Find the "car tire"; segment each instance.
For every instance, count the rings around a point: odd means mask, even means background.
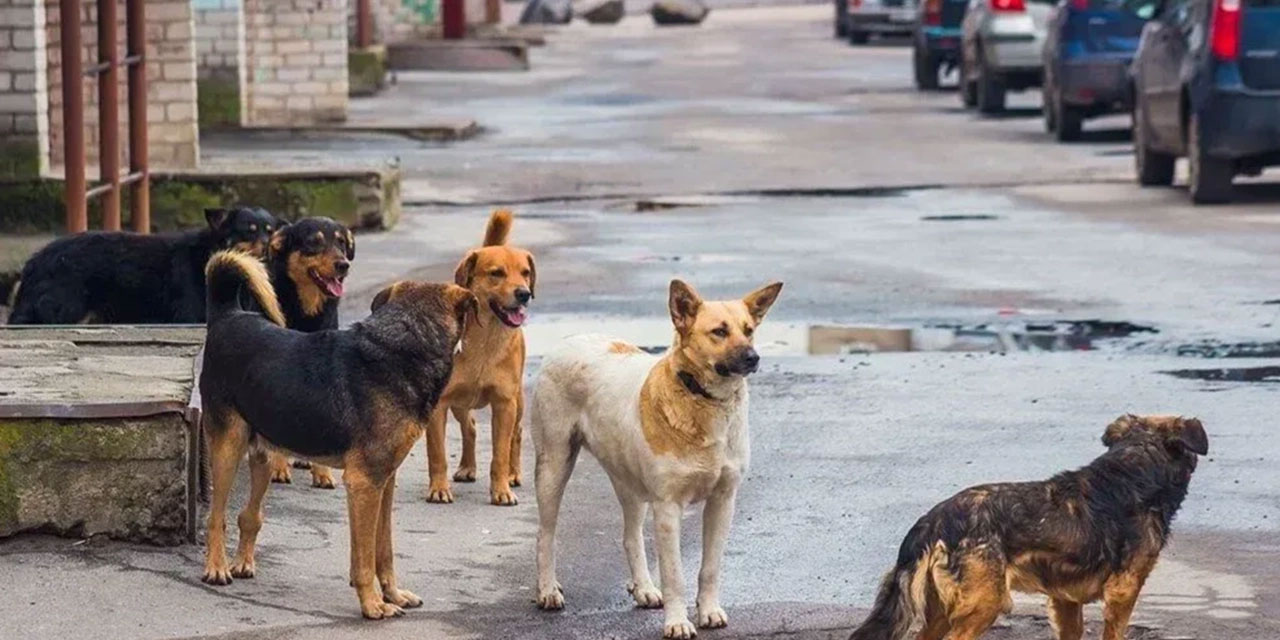
[[[1055,110],[1056,106],[1052,97],[1051,88],[1047,82],[1042,89],[1042,109],[1045,129],[1047,133],[1052,134],[1056,132],[1057,126],[1057,115]]]
[[[870,39],[870,33],[865,31],[849,29],[848,34],[848,39],[851,45],[864,45],[868,43]]]
[[[939,71],[940,64],[936,56],[924,50],[918,41],[913,47],[913,65],[916,88],[921,91],[935,91],[939,89]]]
[[[1141,100],[1135,95],[1132,123],[1132,132],[1135,151],[1135,167],[1139,184],[1145,187],[1168,187],[1172,185],[1175,172],[1176,156],[1151,149],[1148,140],[1149,134],[1147,130],[1145,108]]]
[[[1188,143],[1187,147],[1190,170],[1189,187],[1192,200],[1195,204],[1219,204],[1228,202],[1232,199],[1233,191],[1232,181],[1235,175],[1234,163],[1230,160],[1209,156],[1203,145],[1200,119],[1198,115],[1192,114],[1188,129]]]
[[[1083,125],[1084,115],[1082,110],[1065,103],[1060,90],[1055,90],[1052,103],[1055,116],[1055,137],[1058,142],[1077,142],[1081,137]]]
[[[835,0],[834,36],[838,39],[843,39],[848,37],[847,26],[847,0]]]
[[[990,115],[1002,113],[1005,109],[1006,95],[1006,88],[1001,78],[989,69],[985,63],[984,57],[980,53],[977,62],[977,77],[976,81],[977,107],[980,113]]]
[[[962,56],[959,66],[958,74],[959,78],[958,92],[963,106],[967,108],[974,108],[977,104],[977,92],[976,83],[970,78],[967,70],[968,66]]]

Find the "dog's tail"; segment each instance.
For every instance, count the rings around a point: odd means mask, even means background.
[[[930,588],[927,574],[931,563],[927,517],[916,523],[903,541],[896,566],[884,576],[872,610],[865,621],[850,635],[850,640],[901,640],[907,637],[913,622],[923,609],[925,589]]]
[[[487,226],[483,243],[483,246],[496,246],[506,244],[513,220],[513,212],[507,209],[497,209],[492,213]]]
[[[283,327],[285,322],[278,300],[270,282],[266,268],[263,263],[248,254],[235,251],[221,251],[212,256],[206,267],[207,300],[207,316],[209,324],[233,312],[245,310],[241,303],[241,292],[247,290],[259,312],[272,322]]]

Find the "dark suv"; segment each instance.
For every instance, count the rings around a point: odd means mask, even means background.
[[[961,25],[965,15],[968,0],[925,0],[919,4],[919,15],[917,27],[913,39],[913,67],[916,86],[921,90],[938,90],[940,72],[949,73],[956,68],[960,61]]]
[[[1133,66],[1135,81],[1134,139],[1138,181],[1145,186],[1166,186],[1172,184],[1176,157],[1185,156],[1189,158],[1191,198],[1197,203],[1225,202],[1231,199],[1233,178],[1239,174],[1258,175],[1264,167],[1280,164],[1280,0],[1164,0],[1156,18],[1146,25]]]

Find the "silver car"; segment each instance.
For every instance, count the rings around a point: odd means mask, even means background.
[[[835,32],[837,37],[847,37],[852,44],[866,44],[873,34],[909,36],[914,32],[917,20],[917,0],[835,0]]]
[[[1049,19],[1055,3],[1051,0],[971,0],[962,27],[960,93],[966,107],[976,106],[983,114],[999,113],[1004,110],[1006,93],[1011,90],[1018,91],[1040,86],[1043,77],[1041,56]]]

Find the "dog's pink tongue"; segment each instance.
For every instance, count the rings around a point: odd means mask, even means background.
[[[336,298],[341,297],[344,292],[344,284],[341,280],[335,279],[324,279],[323,282],[327,292],[332,296]]]
[[[524,307],[522,307],[515,310],[510,310],[506,312],[508,321],[513,325],[520,326],[526,321],[526,311]]]

